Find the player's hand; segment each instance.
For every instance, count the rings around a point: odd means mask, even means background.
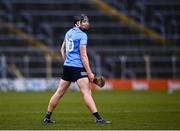
[[[94,78],[94,74],[93,73],[90,73],[89,72],[88,77],[91,83],[92,81],[93,83]]]

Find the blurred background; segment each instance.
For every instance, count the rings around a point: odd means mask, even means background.
[[[49,80],[50,85],[49,88],[56,87],[52,84],[57,82],[62,74],[63,61],[59,53],[60,47],[64,39],[65,32],[73,26],[72,20],[74,15],[83,13],[89,16],[91,27],[88,32],[88,53],[92,69],[96,74],[105,76],[106,80],[126,80],[143,79],[144,81],[153,79],[164,80],[178,80],[180,77],[180,44],[179,30],[180,12],[180,0],[93,0],[1,0],[0,3],[0,90],[13,90],[17,88],[20,90],[32,89],[36,87],[45,86],[41,89],[46,89],[48,84],[40,81]],[[180,81],[173,84],[175,88],[180,88]],[[144,87],[143,83],[139,83],[139,87]],[[26,83],[24,88],[24,80],[31,81]],[[114,87],[112,83],[111,87]]]

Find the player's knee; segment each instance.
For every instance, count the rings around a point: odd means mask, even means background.
[[[57,90],[57,92],[56,92],[59,97],[60,95],[60,97],[64,95],[65,91],[66,90],[59,89],[61,90]]]
[[[91,94],[92,93],[87,90],[82,90],[82,94],[85,96],[90,96]]]

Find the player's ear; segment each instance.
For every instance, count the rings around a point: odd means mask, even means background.
[[[80,27],[80,21],[77,21],[76,26]]]

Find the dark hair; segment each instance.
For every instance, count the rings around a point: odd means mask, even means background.
[[[79,14],[81,15],[75,15],[73,19],[73,23],[75,24],[79,21],[81,21],[85,19],[88,19],[87,15],[83,14]]]

